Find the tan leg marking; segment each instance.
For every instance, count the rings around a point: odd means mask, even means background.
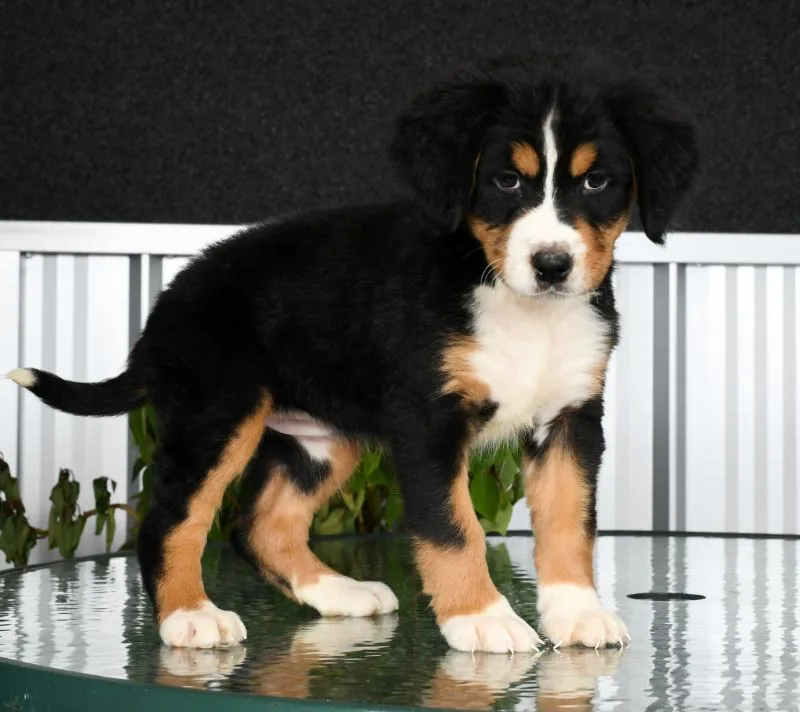
[[[526,493],[532,516],[535,540],[535,563],[537,571],[537,605],[540,615],[540,627],[553,643],[566,646],[577,645],[594,648],[622,644],[629,638],[626,626],[616,614],[604,608],[594,587],[593,554],[596,533],[587,527],[591,516],[592,492],[585,473],[567,445],[563,431],[555,433],[554,441],[541,459],[526,462]]]
[[[360,452],[357,446],[340,440],[330,446],[330,473],[312,494],[303,493],[294,486],[284,472],[276,471],[260,494],[254,510],[254,519],[249,535],[250,548],[261,565],[263,574],[269,579],[276,574],[295,587],[307,586],[315,583],[322,574],[336,574],[314,555],[308,545],[309,530],[314,514],[348,479],[359,462]]]
[[[217,463],[206,476],[203,483],[190,499],[187,509],[187,518],[170,531],[163,543],[163,568],[156,586],[156,600],[160,622],[177,610],[195,610],[208,599],[202,582],[201,557],[206,544],[207,535],[226,490],[233,480],[242,473],[259,443],[271,405],[271,399],[265,395],[251,415],[244,419],[230,439]]]
[[[415,542],[417,563],[422,576],[424,592],[432,597],[431,605],[439,623],[457,615],[468,615],[480,612],[498,600],[500,595],[490,577],[486,560],[486,547],[485,536],[475,514],[468,488],[468,469],[465,461],[454,482],[450,497],[450,504],[454,523],[464,536],[463,547],[443,547],[421,540]]]
[[[585,525],[589,515],[591,493],[583,472],[573,456],[562,442],[554,442],[541,463],[526,462],[526,494],[531,513],[535,537],[535,561],[540,586],[561,583],[569,583],[582,586],[594,586],[592,556],[595,536],[590,536]]]

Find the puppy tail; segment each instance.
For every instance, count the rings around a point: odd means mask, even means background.
[[[37,369],[17,368],[6,376],[28,390],[49,406],[67,413],[83,416],[108,416],[124,414],[143,404],[146,396],[145,391],[132,371],[127,370],[115,377],[104,381],[92,383],[82,383],[63,379],[51,373]]]

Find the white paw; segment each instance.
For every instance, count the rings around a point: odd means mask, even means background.
[[[316,583],[300,587],[293,587],[293,591],[298,601],[314,608],[323,616],[363,617],[386,614],[397,610],[399,603],[395,595],[390,588],[381,582],[359,581],[345,576],[327,574],[319,577]]]
[[[540,612],[540,627],[555,647],[578,645],[593,648],[601,648],[609,645],[622,647],[630,638],[626,625],[616,614],[604,608],[595,590],[591,587],[568,584],[541,586],[538,592],[538,608]]]
[[[439,628],[450,646],[456,650],[471,652],[481,651],[494,653],[525,652],[537,651],[542,642],[536,632],[521,618],[513,610],[505,598],[501,596],[499,600],[477,614],[455,616],[444,621]]]
[[[231,611],[223,611],[207,600],[197,609],[192,611],[181,609],[169,614],[160,625],[159,632],[163,643],[173,647],[210,648],[238,643],[247,638],[246,629],[239,616]]]

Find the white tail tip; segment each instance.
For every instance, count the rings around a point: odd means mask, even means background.
[[[32,388],[36,383],[36,376],[30,369],[22,368],[17,368],[8,373],[7,377],[19,385],[25,388]]]

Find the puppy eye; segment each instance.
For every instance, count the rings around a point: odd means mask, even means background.
[[[509,171],[501,174],[493,179],[498,188],[506,192],[513,192],[519,190],[521,186],[519,175]]]
[[[584,193],[597,193],[602,191],[610,184],[610,178],[601,172],[595,171],[586,175],[582,187]]]

